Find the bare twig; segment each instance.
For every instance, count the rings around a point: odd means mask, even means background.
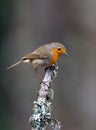
[[[53,128],[55,130],[59,130],[61,125],[60,126],[60,122],[55,119],[52,119],[51,116],[51,107],[52,103],[51,102],[54,96],[54,92],[52,86],[53,79],[56,77],[58,68],[57,64],[54,65],[50,67],[46,68],[45,73],[44,79],[42,83],[41,82],[41,87],[38,93],[38,96],[37,101],[34,101],[33,115],[29,118],[29,122],[32,128],[32,130],[45,130],[48,125],[50,125],[52,129]]]

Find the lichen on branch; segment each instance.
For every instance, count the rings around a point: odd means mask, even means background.
[[[34,101],[34,105],[33,112],[32,116],[29,118],[29,122],[32,128],[32,130],[44,130],[48,127],[46,126],[50,126],[53,130],[59,130],[61,126],[59,121],[55,120],[57,119],[52,119],[51,115],[52,101],[53,97],[54,99],[53,83],[53,79],[57,76],[57,72],[58,68],[57,64],[54,65],[45,69],[45,75],[42,83],[41,84],[40,90],[39,90],[38,94],[37,101]]]

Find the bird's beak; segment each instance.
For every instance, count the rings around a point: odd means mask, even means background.
[[[68,56],[68,53],[66,51],[65,56]]]

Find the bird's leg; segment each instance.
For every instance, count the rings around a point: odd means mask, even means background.
[[[38,68],[35,68],[35,70],[40,80],[40,84],[42,84],[42,83],[46,85],[47,85],[47,81],[44,81],[43,78],[40,73]],[[45,71],[46,73],[46,70]]]
[[[42,83],[43,79],[38,69],[39,68],[35,68],[35,72],[36,72],[39,79],[40,79],[40,83]]]
[[[43,79],[42,82],[40,83],[42,83],[49,87],[47,84],[47,82],[50,82],[48,80],[44,81]],[[46,66],[44,73],[45,71],[44,76],[48,68],[50,68],[50,66],[48,66],[47,68]]]

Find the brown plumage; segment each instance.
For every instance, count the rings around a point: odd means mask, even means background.
[[[7,70],[12,68],[20,64],[25,63],[31,63],[36,71],[38,68],[39,67],[46,67],[51,66],[51,65],[56,63],[60,56],[60,55],[65,54],[66,56],[67,52],[66,54],[66,48],[61,43],[57,42],[53,42],[53,43],[46,44],[42,46],[41,46],[33,51],[33,52],[30,53],[21,58],[20,61],[19,61],[16,63],[8,67]]]

